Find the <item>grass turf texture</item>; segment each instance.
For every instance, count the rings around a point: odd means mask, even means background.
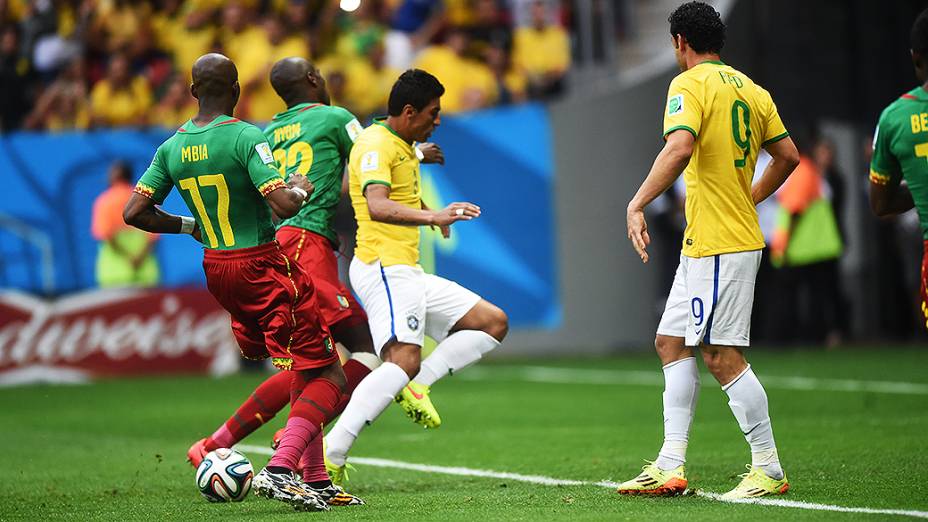
[[[265,376],[252,374],[220,379],[182,377],[112,380],[85,386],[34,386],[0,390],[0,519],[205,520],[244,516],[251,520],[289,520],[304,516],[367,520],[589,519],[721,520],[754,517],[827,520],[888,519],[886,515],[815,512],[780,507],[726,504],[700,497],[666,499],[621,497],[608,489],[594,486],[544,486],[497,479],[461,477],[358,465],[350,490],[366,499],[368,506],[337,508],[322,514],[297,514],[284,504],[252,496],[240,504],[208,504],[195,489],[192,469],[183,459],[191,442],[212,432]],[[457,466],[588,481],[624,480],[637,474],[644,458],[653,458],[661,443],[661,385],[546,383],[520,381],[517,365],[528,364],[580,369],[653,371],[659,377],[659,366],[652,354],[605,359],[484,363],[467,376],[447,378],[432,389],[444,422],[440,429],[428,432],[412,424],[394,404],[360,438],[352,454],[433,465]],[[794,488],[785,499],[855,507],[928,510],[924,437],[928,424],[927,395],[791,390],[770,387],[768,392],[779,451]],[[894,380],[928,384],[928,356],[924,350],[883,348],[868,351],[814,352],[755,351],[749,355],[759,376],[798,376],[833,379]],[[705,373],[688,458],[690,486],[720,493],[733,487],[751,456],[722,392]],[[244,442],[264,446],[285,419],[285,411]],[[250,453],[257,472],[268,457]]]

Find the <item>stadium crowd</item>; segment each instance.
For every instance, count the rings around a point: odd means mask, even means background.
[[[309,56],[326,76],[333,103],[346,107],[363,120],[384,110],[390,87],[401,71],[414,65],[431,71],[445,84],[444,112],[452,113],[553,96],[563,90],[563,78],[570,64],[570,41],[564,22],[569,10],[558,0],[362,0],[354,11],[344,11],[335,0],[26,0],[0,0],[0,132],[21,128],[52,131],[120,126],[179,126],[193,113],[195,103],[188,91],[190,68],[195,58],[209,51],[223,52],[237,63],[242,93],[236,116],[255,122],[268,121],[285,106],[271,89],[267,77],[271,64],[285,56]],[[341,5],[349,10],[358,0],[344,0]]]

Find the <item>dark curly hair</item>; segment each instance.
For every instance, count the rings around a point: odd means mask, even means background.
[[[911,50],[916,52],[922,55],[922,59],[928,58],[928,9],[925,9],[919,14],[914,23],[911,30],[910,37]]]
[[[705,3],[697,1],[692,1],[681,5],[671,13],[668,19],[670,26],[670,32],[672,36],[681,35],[686,38],[688,45],[697,53],[719,53],[724,45],[725,41],[725,26],[721,19],[720,14],[711,6]]]
[[[437,78],[424,70],[416,69],[411,69],[404,72],[393,85],[388,101],[388,115],[393,116],[399,116],[406,105],[410,105],[418,111],[423,110],[432,100],[441,96],[445,91],[444,87]]]

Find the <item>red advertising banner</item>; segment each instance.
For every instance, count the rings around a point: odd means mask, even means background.
[[[226,373],[237,369],[239,350],[231,334],[229,316],[205,289],[125,289],[121,290],[95,290],[52,300],[47,300],[16,292],[0,293],[0,385],[34,381],[58,381],[73,382],[103,376],[174,373]]]

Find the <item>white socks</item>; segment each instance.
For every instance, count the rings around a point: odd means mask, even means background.
[[[783,479],[783,473],[778,457],[769,416],[766,392],[749,365],[746,369],[730,383],[722,387],[729,397],[729,405],[751,449],[752,455],[752,466],[760,467],[768,476],[777,480]]]
[[[409,379],[404,370],[394,363],[386,362],[374,370],[358,384],[347,406],[332,429],[325,438],[326,448],[326,455],[330,461],[337,465],[344,465],[349,451],[354,441],[366,424],[372,423],[389,405],[397,394],[408,384]]]
[[[426,386],[430,386],[440,379],[455,372],[458,372],[480,360],[483,355],[497,347],[500,343],[493,337],[485,332],[477,330],[462,330],[452,334],[439,344],[429,357],[421,363],[420,371],[412,381]]]
[[[661,470],[672,470],[684,464],[688,440],[688,434],[693,420],[699,388],[699,379],[697,363],[695,357],[688,357],[668,364],[663,367],[665,379],[665,389],[663,394],[664,430],[664,442],[655,463]]]

